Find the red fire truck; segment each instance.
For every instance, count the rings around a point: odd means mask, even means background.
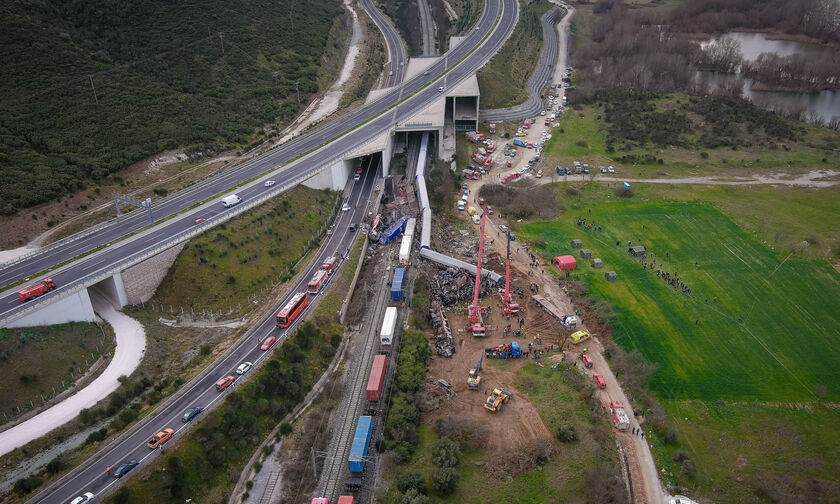
[[[278,328],[288,328],[308,304],[308,299],[305,292],[298,292],[289,301],[280,311],[277,315],[276,320]]]

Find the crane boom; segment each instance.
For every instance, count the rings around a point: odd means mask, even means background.
[[[486,214],[482,214],[480,229],[480,236],[478,254],[476,272],[476,278],[473,302],[469,315],[469,322],[473,324],[481,324],[481,310],[478,304],[479,298],[481,278],[481,272],[484,236],[485,222]]]
[[[505,290],[501,293],[500,298],[504,315],[509,316],[519,314],[519,305],[513,299],[510,290],[510,234],[506,232],[507,242],[506,273],[506,279]]]

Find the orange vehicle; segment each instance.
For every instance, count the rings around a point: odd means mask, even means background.
[[[36,297],[38,297],[56,288],[56,284],[52,278],[46,278],[35,284],[21,289],[17,294],[21,302],[25,302]]]
[[[235,376],[230,375],[218,380],[215,384],[215,386],[218,391],[222,391],[231,385],[235,380]]]
[[[156,434],[147,442],[147,446],[152,449],[155,449],[161,446],[174,436],[174,430],[170,428],[167,428],[162,430]]]

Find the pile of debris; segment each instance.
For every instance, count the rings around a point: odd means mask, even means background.
[[[472,275],[465,271],[455,268],[440,268],[431,279],[430,283],[433,300],[438,302],[444,306],[452,306],[472,301],[475,280]],[[487,277],[483,277],[480,286],[480,297],[490,296],[499,290]]]
[[[442,305],[438,302],[432,302],[430,308],[430,317],[433,323],[435,340],[435,347],[438,355],[444,357],[450,357],[455,354],[456,349],[448,321],[444,314]]]
[[[442,408],[456,395],[450,383],[443,379],[435,379],[428,376],[421,385],[421,389],[417,397],[417,406],[420,411],[424,413],[428,413]]]

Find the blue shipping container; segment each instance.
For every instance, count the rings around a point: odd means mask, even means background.
[[[391,296],[392,300],[400,300],[402,296],[403,287],[405,274],[405,268],[395,268],[394,276],[391,287]]]
[[[353,473],[362,473],[364,469],[365,459],[367,455],[371,437],[372,429],[372,416],[361,416],[358,421],[349,457],[349,470]]]

